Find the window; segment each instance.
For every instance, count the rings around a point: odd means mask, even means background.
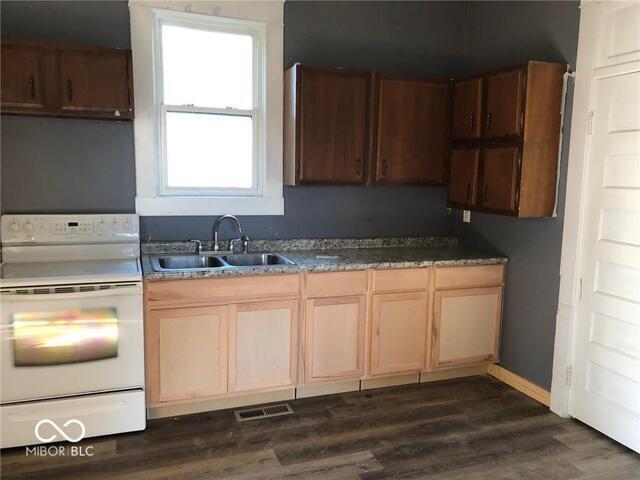
[[[135,126],[136,156],[137,210],[140,215],[283,214],[282,182],[282,2],[239,2],[229,7],[230,2],[221,2],[216,16],[150,8],[147,1],[139,5],[131,2],[132,41],[136,111]],[[253,3],[263,4],[258,9]]]

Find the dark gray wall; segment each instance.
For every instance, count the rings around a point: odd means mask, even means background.
[[[462,244],[498,251],[509,256],[506,280],[501,348],[501,363],[508,369],[546,388],[550,388],[552,367],[559,275],[571,110],[571,96],[568,97],[563,136],[564,141],[559,195],[560,201],[558,218],[545,219],[516,219],[509,217],[471,212],[471,224],[458,223]],[[579,19],[578,2],[472,2],[469,6],[469,20],[465,51],[467,72],[472,73],[536,59],[570,64],[575,69]]]
[[[6,212],[125,211],[134,209],[135,186],[131,173],[134,167],[132,125],[125,123],[16,118],[4,117],[2,124],[2,210]],[[286,2],[285,7],[285,67],[297,62],[377,70],[390,73],[447,76],[461,63],[463,40],[458,33],[464,22],[464,4],[441,2]],[[348,186],[323,188],[311,187],[285,188],[285,216],[241,217],[247,231],[252,237],[343,236],[449,234],[456,219],[446,210],[446,190],[442,188],[372,188]],[[28,38],[125,47],[129,45],[128,8],[126,2],[2,2],[2,37]],[[142,219],[143,235],[153,239],[178,239],[209,236],[214,217],[148,217]],[[13,182],[28,175],[32,180],[18,186]],[[46,157],[47,169],[33,168]],[[75,136],[83,136],[83,141],[75,142]],[[84,184],[90,177],[93,181],[90,186]],[[114,166],[108,172],[104,165]]]
[[[285,67],[295,62],[371,70],[391,73],[449,77],[522,62],[531,58],[575,64],[579,15],[577,2],[285,2]],[[404,235],[458,233],[466,246],[495,250],[511,257],[507,272],[502,350],[502,363],[509,369],[547,388],[550,384],[562,226],[562,204],[559,218],[527,220],[473,213],[471,225],[460,223],[459,212],[447,213],[445,189],[410,187],[298,187],[285,189],[285,217],[246,217],[241,220],[252,237]],[[99,121],[2,117],[2,212],[133,211],[135,191],[132,124]],[[26,38],[122,47],[130,46],[127,2],[4,2],[0,4],[3,37]],[[141,225],[145,238],[160,239],[208,238],[214,217],[144,217]],[[567,151],[565,147],[560,194],[564,198]],[[568,125],[565,129],[565,145],[568,140]]]

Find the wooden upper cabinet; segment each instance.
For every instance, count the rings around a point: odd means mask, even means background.
[[[285,79],[285,182],[289,184],[364,184],[367,160],[370,74],[337,69],[328,69],[296,65],[286,72]]]
[[[518,147],[497,147],[484,149],[482,197],[481,202],[482,206],[488,209],[510,212],[514,212],[516,208],[517,194],[517,186],[518,162],[520,153]]]
[[[515,137],[521,134],[524,119],[522,114],[523,110],[524,86],[524,69],[519,69],[491,74],[486,77],[486,106],[484,135],[488,138],[496,138]]]
[[[6,108],[41,111],[44,107],[44,90],[43,86],[44,72],[44,54],[42,48],[35,46],[7,44],[2,43],[1,52],[1,70],[2,74],[1,97],[1,104],[3,112]]]
[[[454,136],[450,161],[449,202],[451,206],[522,217],[549,217],[553,214],[556,197],[558,154],[560,137],[563,81],[566,65],[531,61],[524,66],[487,73],[483,77],[483,107],[482,136],[478,138],[464,138],[456,135],[456,108],[454,99]],[[481,177],[474,202],[464,201],[472,169],[472,150],[480,151],[478,172]],[[456,82],[454,82],[454,97],[466,94],[456,92]],[[462,113],[458,120],[462,123]],[[475,187],[471,181],[471,191]]]
[[[474,149],[453,149],[451,153],[450,162],[450,168],[448,198],[449,204],[466,207],[476,205],[476,198],[480,157],[480,150],[476,148]]]
[[[445,182],[445,168],[448,152],[449,85],[447,82],[380,76],[377,82],[377,109],[376,160],[374,180],[377,183],[392,184],[428,184],[439,185]]]
[[[62,110],[86,113],[118,118],[130,117],[132,110],[129,55],[126,51],[116,50],[69,50],[58,50],[57,56],[59,72],[59,83],[58,88],[63,91],[61,106]]]
[[[11,114],[85,118],[99,118],[120,120],[133,118],[133,90],[130,51],[118,49],[29,42],[15,42],[2,40],[2,114]]]
[[[481,134],[482,116],[482,107],[483,81],[482,77],[460,80],[456,80],[453,85],[452,139],[460,140],[480,138]]]

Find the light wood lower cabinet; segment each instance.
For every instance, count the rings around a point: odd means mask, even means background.
[[[364,351],[364,338],[366,307],[366,295],[361,295],[354,296],[311,299],[306,301],[304,352],[304,360],[305,364],[304,377],[305,382],[334,381],[360,378],[363,373]]]
[[[280,301],[262,302],[234,305],[230,307],[229,340],[229,391],[238,391],[265,389],[293,385],[296,377],[298,300],[284,300]]]
[[[371,369],[371,375],[379,375],[409,372],[421,370],[425,363],[425,346],[427,318],[427,302],[428,296],[426,292],[408,292],[404,293],[376,294],[372,298],[372,310]]]
[[[204,307],[202,308],[180,308],[152,311],[148,313],[146,337],[147,359],[147,385],[150,403],[155,403],[223,394],[227,392],[227,314],[225,307]]]
[[[498,357],[499,339],[502,299],[502,287],[494,287],[444,290],[435,292],[434,299],[434,310],[432,340],[432,369],[439,369],[492,361],[496,361]]]

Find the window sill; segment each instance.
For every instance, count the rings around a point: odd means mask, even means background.
[[[207,215],[222,215],[226,214],[243,215],[284,215],[284,197],[185,197],[173,196],[171,197],[136,197],[136,212],[142,216],[167,216],[190,215],[198,216]]]

